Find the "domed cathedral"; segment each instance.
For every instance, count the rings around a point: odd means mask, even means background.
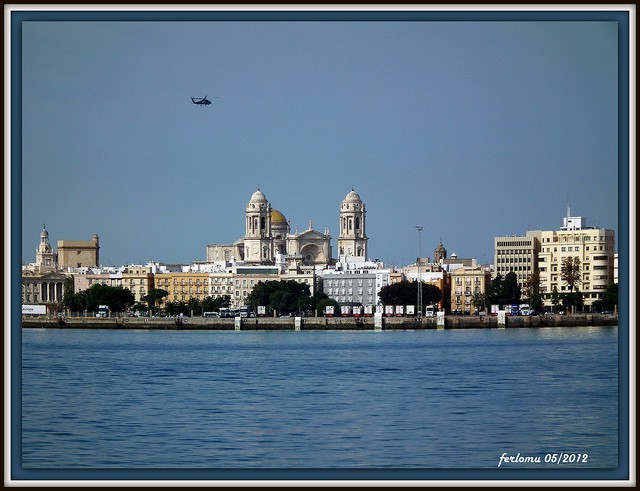
[[[207,245],[207,260],[233,262],[239,261],[249,264],[274,264],[278,255],[285,257],[290,266],[301,265],[325,265],[331,263],[331,251],[329,230],[325,230],[324,234],[314,230],[311,223],[308,229],[301,233],[290,234],[290,226],[283,213],[273,208],[262,191],[258,189],[251,197],[245,208],[245,236],[231,245]]]
[[[340,233],[338,239],[338,244],[339,256],[351,256],[367,258],[367,245],[368,239],[365,226],[366,216],[366,212],[365,205],[358,194],[352,189],[341,203],[340,208]]]

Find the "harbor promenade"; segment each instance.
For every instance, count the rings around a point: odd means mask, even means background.
[[[107,318],[73,317],[60,318],[52,317],[22,317],[22,328],[116,329],[213,330],[342,330],[415,330],[440,329],[515,328],[577,326],[614,326],[619,323],[616,315],[594,313],[590,314],[524,316],[507,316],[504,324],[499,324],[497,316],[444,316],[444,322],[438,323],[436,317],[425,317],[420,320],[408,317],[383,317],[377,325],[373,317],[293,317],[275,318],[271,317],[249,318],[235,318],[171,317],[148,318],[144,317],[113,317]]]

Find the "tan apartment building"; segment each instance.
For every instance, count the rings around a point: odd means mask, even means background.
[[[107,272],[95,273],[73,273],[74,283],[74,293],[78,293],[86,290],[97,284],[99,284],[114,287],[123,287],[122,278],[121,273],[111,273]]]
[[[151,266],[134,266],[126,266],[121,273],[122,286],[130,290],[133,294],[137,303],[142,303],[142,298],[146,296],[149,292],[151,290],[155,288],[154,281],[155,281]]]
[[[450,305],[451,312],[472,313],[477,309],[474,300],[474,294],[487,294],[491,280],[491,270],[480,267],[475,268],[458,268],[450,273],[451,286]]]

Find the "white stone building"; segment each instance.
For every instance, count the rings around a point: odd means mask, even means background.
[[[586,220],[582,217],[574,217],[566,216],[564,220],[564,224],[559,231],[542,231],[540,237],[541,250],[538,256],[538,268],[540,275],[540,289],[546,305],[550,305],[554,287],[560,293],[567,293],[571,290],[561,277],[561,269],[563,261],[569,257],[578,258],[580,262],[581,276],[576,288],[582,292],[585,306],[590,306],[597,300],[602,299],[606,290],[615,280],[614,264],[615,258],[615,230],[586,226]]]

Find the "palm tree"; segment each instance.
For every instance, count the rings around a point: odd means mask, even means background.
[[[486,305],[487,301],[486,295],[484,293],[476,292],[472,294],[472,302],[477,309],[479,313],[485,310]]]
[[[579,257],[569,257],[563,258],[560,275],[562,280],[566,283],[569,288],[570,292],[570,296],[573,300],[573,290],[577,285],[580,281],[581,275],[581,269],[580,267],[581,263]]]

